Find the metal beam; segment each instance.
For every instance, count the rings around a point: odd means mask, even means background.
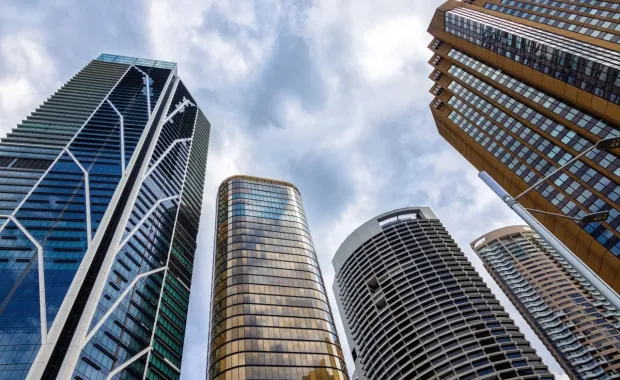
[[[175,109],[169,116],[164,119],[164,124],[166,123],[174,116],[178,113],[184,111],[187,105],[191,105],[197,108],[196,104],[195,104],[187,99],[184,99]]]
[[[100,318],[99,322],[95,325],[87,336],[86,336],[81,345],[80,350],[83,349],[88,342],[105,322],[109,316],[113,313],[117,306],[121,303],[124,298],[133,288],[139,280],[150,275],[160,272],[167,269],[169,267],[165,266],[137,275],[133,280],[119,296],[116,301],[112,304],[106,313]]]
[[[183,138],[185,139],[180,139],[174,140],[170,146],[163,152],[157,160],[151,167],[144,175],[142,178],[142,182],[143,181],[152,174],[152,173],[158,166],[163,160],[177,144],[183,142],[188,142],[192,140],[192,138]]]
[[[150,120],[151,114],[151,109],[150,88],[150,76],[136,66],[134,64],[130,66],[134,68],[143,74],[145,81],[146,86],[147,106],[148,116]]]
[[[149,345],[149,346],[144,349],[138,353],[110,372],[106,378],[106,380],[110,380],[128,366],[144,355],[148,353],[152,350],[152,346]],[[147,369],[145,365],[145,374]]]
[[[90,250],[92,243],[92,237],[91,216],[89,180],[89,174],[86,170],[77,159],[69,150],[67,147],[65,150],[72,159],[78,166],[83,173],[85,180],[85,198],[86,216],[87,238],[87,245]]]
[[[125,156],[125,152],[124,129],[124,119],[123,115],[119,112],[112,102],[108,99],[107,102],[113,109],[118,115],[120,120],[120,139],[121,161],[121,172],[123,177],[125,174],[125,167],[126,165],[125,160],[126,160]]]
[[[159,200],[153,205],[136,225],[130,232],[125,239],[120,242],[114,253],[115,256],[119,251],[124,246],[146,221],[154,212],[160,204],[164,203],[163,202],[179,198],[179,195],[175,195],[173,196],[167,197]]]

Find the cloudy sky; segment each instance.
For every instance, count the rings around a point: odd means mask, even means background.
[[[490,278],[468,244],[484,232],[520,221],[478,180],[474,168],[438,136],[429,108],[430,74],[427,27],[435,7],[442,3],[436,0],[313,0],[174,0],[130,1],[7,0],[0,2],[0,135],[1,137],[89,61],[102,52],[172,61],[179,63],[179,73],[212,124],[207,179],[183,363],[183,379],[205,379],[215,196],[218,184],[228,176],[241,173],[291,181],[300,188],[327,286],[330,291],[333,280],[332,256],[345,237],[364,221],[390,209],[408,206],[430,206],[454,236],[554,372],[563,373]]]

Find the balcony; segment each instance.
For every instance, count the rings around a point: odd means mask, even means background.
[[[547,323],[552,321],[556,321],[559,323],[561,322],[558,318],[557,316],[553,315],[552,316],[544,318],[541,318],[537,320],[541,325],[545,323]]]
[[[583,352],[587,352],[587,351],[580,343],[576,343],[571,345],[570,345],[563,348],[562,351],[565,352],[570,352],[577,349],[581,348],[585,351]],[[579,354],[575,356],[580,356],[584,354]],[[577,352],[576,350],[575,352]]]
[[[582,349],[577,351],[571,352],[570,353],[565,355],[565,358],[569,360],[573,358],[579,357],[584,355],[589,353],[588,352],[585,348]],[[590,357],[590,355],[587,356]]]
[[[589,355],[573,360],[571,360],[571,364],[576,365],[582,364],[595,360]],[[594,362],[591,364],[595,364],[597,362]]]
[[[569,331],[566,331],[564,334],[550,335],[551,340],[552,340],[556,341],[561,339],[566,338],[572,335],[573,334]]]
[[[561,321],[555,317],[554,316],[555,321],[548,323],[541,323],[541,327],[546,330],[547,329],[551,329],[562,324],[562,321]]]

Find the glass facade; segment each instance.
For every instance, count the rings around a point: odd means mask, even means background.
[[[546,74],[617,104],[620,104],[620,51],[614,51],[520,24],[466,8],[458,8],[445,13],[445,31]]]
[[[428,47],[435,53],[428,63],[434,66],[431,108],[439,133],[479,170],[485,170],[514,197],[545,176],[586,150],[592,149],[523,197],[520,203],[529,208],[576,218],[608,209],[610,215],[605,221],[587,224],[539,213],[532,214],[614,289],[620,290],[620,162],[617,150],[605,151],[594,148],[599,140],[619,136],[620,108],[618,104],[620,49],[613,49],[613,43],[602,34],[595,35],[584,29],[565,29],[567,23],[581,23],[585,27],[602,31],[615,29],[614,18],[619,4],[604,2],[549,0],[476,0],[469,2],[448,1],[437,10],[428,30],[435,37]],[[513,7],[516,12],[503,14],[498,7]],[[532,13],[522,20],[516,10]]]
[[[545,3],[558,9],[537,5],[542,2],[526,2],[511,0],[501,0],[501,5],[487,3],[483,6],[488,9],[551,26],[616,43],[620,42],[620,23],[614,22],[613,19],[620,20],[620,12],[612,12],[594,8],[586,7],[571,6],[570,3],[563,3],[556,1],[546,1]],[[566,11],[566,9],[578,11],[578,13]],[[600,30],[593,27],[599,27],[604,30]],[[595,15],[599,17],[589,17]],[[604,18],[610,18],[606,21]]]
[[[516,167],[514,172],[531,185],[555,167],[564,164],[575,156],[567,150],[580,152],[592,146],[590,141],[561,123],[547,117],[456,65],[451,65],[448,70],[455,80],[446,87],[454,96],[447,102],[454,109],[447,117],[464,130],[497,158],[512,169]],[[537,191],[561,210],[564,215],[581,217],[591,212],[610,210],[610,217],[606,222],[589,224],[583,228],[616,256],[620,255],[620,239],[609,230],[615,230],[620,236],[620,213],[615,206],[620,202],[620,184],[615,180],[620,174],[620,158],[609,152],[593,151],[582,160],[578,160],[569,167],[566,174],[561,174],[550,184],[538,187]],[[511,78],[452,48],[448,55],[463,64],[513,89],[519,84],[523,93],[530,92],[530,96],[540,97],[539,102],[543,107],[558,109],[552,106],[553,99],[522,83],[511,83]],[[620,132],[604,123],[580,123],[587,114],[571,111],[575,108],[560,106],[558,114],[578,125],[582,124],[590,132],[596,132],[601,137],[619,136]],[[596,169],[603,168],[613,172],[609,177]],[[485,95],[497,104],[484,100],[481,95]],[[479,138],[476,130],[482,130]]]
[[[489,271],[568,374],[574,379],[607,379],[620,377],[620,312],[542,238],[525,226],[513,226],[493,231],[474,241],[472,247],[480,257]]]
[[[142,345],[149,348],[148,357],[157,357],[159,339],[145,339],[154,329],[155,313],[161,315],[158,299],[168,293],[165,289],[177,286],[180,298],[188,295],[190,282],[185,277],[185,288],[169,279],[173,266],[165,247],[173,246],[181,233],[180,215],[201,212],[189,203],[189,191],[179,190],[196,176],[201,190],[206,153],[198,160],[203,170],[185,175],[188,157],[206,149],[209,126],[201,111],[180,112],[166,120],[166,113],[172,100],[192,99],[176,76],[176,64],[158,65],[154,61],[118,56],[103,55],[89,64],[0,142],[0,185],[3,189],[0,205],[0,298],[0,378],[44,378],[69,377],[76,366],[75,378],[101,379],[117,367],[123,378],[141,378],[146,363],[141,357],[132,364]],[[88,324],[96,301],[100,304],[95,315],[106,320],[95,334],[81,334],[80,326]],[[177,146],[163,154],[173,134],[192,134],[196,128],[195,143]],[[147,211],[155,202],[159,206],[140,223],[136,223],[137,210],[128,218],[122,215],[125,207]],[[126,242],[134,251],[112,245],[120,236],[124,222],[133,235]],[[133,278],[167,262],[164,270],[135,282]],[[189,243],[184,253],[188,259],[183,274],[191,273],[192,247]],[[177,326],[181,348],[184,323]],[[86,346],[81,357],[71,347]],[[110,289],[99,286],[107,276]],[[150,162],[154,168],[145,176]],[[188,235],[195,238],[196,229]],[[138,331],[140,325],[148,334]],[[111,332],[104,329],[113,325]]]
[[[406,208],[385,213],[363,224],[346,239],[336,253],[333,262],[336,275],[334,290],[356,366],[356,371],[361,379],[542,379],[549,380],[553,379],[547,368],[485,284],[441,223],[428,208]]]
[[[299,192],[294,186],[284,182],[245,176],[235,176],[224,181],[218,190],[210,344],[208,372],[209,379],[349,379],[330,307]]]

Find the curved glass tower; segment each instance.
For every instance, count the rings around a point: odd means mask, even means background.
[[[334,290],[356,367],[358,379],[540,379],[549,380],[553,379],[547,368],[485,284],[446,230],[429,208],[403,208],[386,213],[368,221],[348,236],[337,251],[333,260],[336,276]]]
[[[211,380],[228,379],[348,379],[344,360],[299,192],[294,185],[285,182],[246,176],[233,176],[223,181],[218,192],[210,344],[208,375]]]

